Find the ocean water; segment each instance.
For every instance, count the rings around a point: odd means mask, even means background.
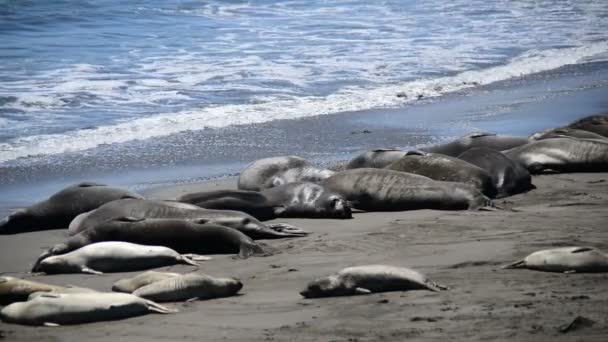
[[[91,156],[110,145],[117,155],[132,147],[133,141],[153,141],[184,132],[345,112],[402,107],[422,97],[428,99],[566,66],[608,60],[608,1],[520,1],[466,0],[390,1],[334,0],[278,1],[262,0],[240,1],[114,0],[94,1],[74,0],[36,1],[0,0],[0,167],[23,167],[65,154]],[[179,153],[179,147],[163,146],[156,152],[170,159]],[[0,177],[10,177],[5,170]]]

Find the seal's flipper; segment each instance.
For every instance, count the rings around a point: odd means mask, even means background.
[[[190,254],[183,254],[181,255],[192,260],[197,261],[207,261],[212,259],[212,257],[196,254],[192,254],[188,253]]]
[[[101,275],[104,273],[99,271],[98,271],[85,266],[86,267],[81,268],[81,272],[84,273],[90,274]]]
[[[150,311],[163,314],[176,313],[180,311],[176,309],[171,309],[149,300],[146,300],[146,303]]]
[[[245,259],[251,256],[268,256],[272,255],[272,253],[265,251],[262,247],[255,243],[243,243],[240,248],[238,255],[239,258]]]
[[[356,287],[354,290],[354,294],[361,295],[365,295],[373,293],[368,289],[363,288],[359,287]]]
[[[501,267],[504,269],[509,269],[522,268],[526,268],[525,262],[524,260],[520,260],[513,263]]]
[[[107,221],[111,221],[130,222],[137,222],[145,220],[145,218],[143,217],[124,216],[123,216],[119,217],[116,217],[109,220]]]
[[[427,280],[425,283],[426,287],[430,290],[435,292],[439,292],[445,290],[447,290],[451,289],[447,286],[436,283],[430,280]]]
[[[266,224],[266,227],[280,233],[284,233],[286,237],[288,237],[305,236],[310,234],[310,232],[305,231],[298,228],[292,225],[291,225],[284,223],[269,223],[271,224]]]

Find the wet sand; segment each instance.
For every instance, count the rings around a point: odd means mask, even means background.
[[[608,335],[608,274],[570,274],[548,273],[526,270],[503,270],[500,266],[521,258],[536,250],[558,246],[589,245],[608,251],[608,174],[589,174],[538,175],[534,180],[537,190],[500,200],[498,204],[512,210],[459,212],[429,210],[383,213],[359,213],[351,220],[278,219],[313,232],[305,238],[262,241],[263,245],[275,252],[273,256],[238,260],[228,255],[219,255],[200,266],[200,271],[215,276],[239,277],[245,284],[240,296],[198,302],[167,304],[180,310],[177,314],[144,316],[119,321],[60,327],[29,327],[0,323],[0,336],[8,341],[140,341],[164,340],[201,341],[388,341],[416,340],[605,341]],[[360,296],[306,300],[298,294],[310,280],[347,266],[379,263],[410,267],[423,272],[435,281],[450,286],[450,290],[437,293],[426,291],[393,292]],[[56,284],[70,284],[108,291],[114,281],[136,274],[30,276],[26,272],[43,249],[64,239],[65,231],[56,230],[1,237],[0,269],[10,275]],[[151,190],[146,195],[161,198],[171,198],[185,191],[234,187],[234,180],[219,181]],[[194,271],[192,266],[174,266],[160,269],[180,272]],[[577,318],[580,323],[565,332],[559,329]]]

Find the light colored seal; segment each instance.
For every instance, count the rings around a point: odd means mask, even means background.
[[[345,268],[332,275],[317,279],[308,284],[306,289],[299,293],[306,298],[312,298],[366,294],[381,292],[398,291],[404,291],[422,289],[434,291],[439,291],[448,289],[447,287],[433,282],[424,275],[416,271],[407,268],[385,265],[364,265]]]
[[[2,220],[0,220],[0,234],[12,234],[33,231],[67,228],[71,221],[80,214],[97,208],[106,203],[117,199],[126,198],[143,198],[142,196],[125,190],[91,182],[87,182],[68,187],[56,193],[46,200],[35,204],[30,207],[18,210]]]
[[[531,135],[530,138],[534,140],[540,140],[565,136],[570,137],[582,139],[606,139],[604,136],[591,132],[583,130],[565,127],[547,130],[542,132],[539,132]]]
[[[523,259],[502,267],[505,268],[523,268],[535,270],[551,272],[577,273],[608,272],[608,255],[593,247],[562,247],[534,252]]]
[[[139,288],[132,293],[137,296],[159,302],[171,302],[198,299],[199,300],[233,296],[241,289],[243,285],[239,280],[232,278],[216,278],[203,274],[197,274],[191,273],[161,280]]]
[[[384,168],[393,163],[397,161],[407,154],[407,151],[397,150],[399,149],[376,149],[374,150],[368,151],[354,158],[346,165],[345,169],[366,168]]]
[[[181,275],[177,273],[164,272],[152,271],[147,271],[132,278],[122,279],[114,283],[112,287],[112,291],[118,292],[131,293],[139,288],[161,280],[163,280]]]
[[[68,293],[81,292],[95,292],[94,290],[85,288],[75,287],[70,285],[66,286],[61,286],[43,283],[17,278],[6,276],[2,276],[0,279],[0,305],[6,305],[15,302],[27,300],[31,294],[35,293],[48,292]]]
[[[488,148],[483,147],[481,148],[472,148],[462,153],[458,158],[477,166],[487,171],[490,175],[497,190],[496,198],[500,198],[528,191],[536,188],[532,183],[532,178],[526,167],[522,164],[511,159],[502,153]]]
[[[73,235],[91,228],[102,222],[119,217],[153,218],[164,219],[203,220],[236,229],[254,239],[270,239],[292,237],[300,237],[308,235],[309,233],[287,224],[282,223],[264,224],[255,218],[245,213],[239,211],[204,209],[195,205],[171,201],[124,199],[104,204],[97,209],[79,216],[70,224],[68,234]]]
[[[163,246],[147,246],[119,241],[109,241],[96,243],[88,245],[66,254],[51,256],[41,260],[34,271],[54,274],[59,273],[78,273],[101,274],[105,272],[121,272],[147,269],[178,264],[198,265],[194,260],[171,249]],[[202,261],[208,258],[197,258]]]
[[[0,310],[0,318],[5,322],[26,325],[39,325],[54,326],[70,324],[77,324],[122,319],[152,313],[173,313],[177,311],[131,294],[119,293],[109,293],[98,292],[94,293],[84,293],[66,294],[52,293],[44,294],[25,302],[14,303]]]
[[[448,143],[422,148],[419,150],[456,157],[470,148],[479,147],[487,147],[498,151],[502,151],[526,144],[531,141],[528,137],[506,136],[497,135],[492,133],[475,132],[466,135],[454,141]]]
[[[416,174],[428,177],[434,180],[439,181],[458,182],[472,185],[485,195],[492,198],[497,194],[497,190],[493,180],[489,173],[483,169],[458,158],[443,155],[439,154],[420,151],[408,151],[402,158],[387,166],[386,169],[391,170]]]
[[[303,158],[295,156],[281,156],[277,157],[265,158],[253,162],[246,166],[240,175],[237,183],[238,189],[243,190],[258,191],[280,185],[298,181],[318,182],[332,175],[334,172],[330,170],[318,168]]]
[[[604,141],[592,139],[580,139],[568,137],[555,138],[540,140],[521,146],[503,152],[506,156],[521,163],[532,173],[540,173],[548,171],[559,172],[597,172],[608,171],[608,140]]]
[[[396,211],[422,209],[462,210],[472,210],[491,205],[491,201],[474,187],[463,183],[435,181],[427,177],[403,172],[381,169],[362,168],[342,171],[325,180],[320,184],[344,196],[355,208],[368,211]]]
[[[604,137],[608,137],[608,113],[603,115],[595,115],[583,118],[576,121],[568,125],[569,128],[579,129],[595,133],[600,135]]]

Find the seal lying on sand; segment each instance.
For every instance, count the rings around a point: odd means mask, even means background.
[[[325,180],[321,184],[331,190],[341,194],[356,208],[368,211],[393,211],[423,209],[463,210],[468,209],[472,210],[491,205],[491,201],[471,185],[460,183],[435,181],[427,177],[403,172],[381,169],[362,168],[342,171]]]
[[[506,156],[523,164],[532,173],[540,173],[546,171],[569,172],[600,172],[608,170],[608,140],[604,141],[592,139],[580,139],[568,137],[555,138],[540,140],[521,146],[503,152]]]
[[[407,151],[404,151],[396,149],[376,149],[364,153],[354,158],[346,165],[345,169],[366,168],[384,168],[393,163],[397,161],[407,154]]]
[[[307,288],[299,293],[306,298],[314,298],[336,296],[343,296],[375,293],[379,292],[400,291],[423,289],[434,291],[439,291],[448,289],[447,287],[436,283],[430,280],[424,275],[416,271],[407,268],[384,265],[366,265],[345,268],[332,275],[323,278],[317,279],[308,284]]]
[[[176,301],[181,301],[195,299],[199,300],[233,296],[241,289],[243,285],[239,280],[232,278],[216,278],[203,274],[191,273],[161,280],[139,288],[132,293],[137,296],[159,302]]]
[[[36,272],[38,263],[49,256],[64,254],[97,242],[110,241],[121,241],[154,246],[163,245],[181,253],[211,254],[218,253],[238,253],[239,257],[246,258],[253,255],[263,256],[270,255],[246,235],[235,229],[219,225],[210,224],[205,221],[201,222],[176,219],[150,219],[127,217],[120,217],[105,221],[70,238],[65,242],[54,246],[42,254],[32,269]]]
[[[95,292],[94,290],[90,289],[71,286],[60,286],[48,284],[22,279],[6,276],[2,276],[0,279],[0,305],[6,305],[15,302],[27,300],[32,293],[48,292],[67,293],[84,292]]]
[[[502,268],[523,268],[542,271],[572,273],[577,272],[581,273],[602,272],[608,272],[608,255],[593,247],[563,247],[559,248],[538,251],[529,255],[524,259],[505,266]]]
[[[112,287],[112,291],[118,292],[131,293],[139,288],[161,280],[163,280],[181,275],[177,273],[164,272],[152,271],[146,271],[132,278],[122,279],[114,283]]]
[[[332,175],[334,172],[330,170],[317,168],[304,159],[296,156],[282,156],[262,159],[253,162],[244,169],[239,177],[237,185],[240,190],[258,191],[280,185],[298,181],[318,182]]]
[[[439,181],[458,182],[472,185],[478,190],[488,197],[495,197],[497,190],[492,178],[485,170],[458,158],[438,154],[419,151],[408,151],[402,158],[386,167],[386,169],[391,170],[416,174],[428,177],[434,180]]]
[[[237,211],[204,209],[194,205],[169,201],[125,199],[111,202],[104,205],[93,211],[79,215],[69,226],[69,235],[73,235],[79,232],[93,227],[102,222],[118,217],[157,218],[195,220],[193,219],[203,220],[236,229],[240,231],[254,239],[268,239],[306,236],[308,233],[289,225],[280,223],[265,225],[250,215]]]
[[[572,123],[568,125],[568,127],[587,131],[595,133],[600,135],[604,137],[608,137],[608,115],[595,115],[583,118]]]
[[[487,147],[499,151],[505,150],[526,144],[530,142],[529,138],[514,136],[504,136],[488,133],[475,132],[464,136],[454,141],[447,143],[419,149],[428,152],[437,153],[454,157],[456,157],[470,148],[479,147]]]
[[[540,140],[565,136],[582,139],[606,139],[604,136],[591,132],[583,130],[570,128],[557,128],[537,133],[531,135],[530,138],[534,140]]]
[[[12,234],[33,231],[67,228],[71,221],[79,214],[95,209],[104,204],[111,201],[123,198],[143,198],[142,196],[125,190],[91,182],[87,182],[68,187],[56,193],[46,200],[35,204],[30,207],[18,210],[14,212],[3,220],[0,220],[0,234]]]
[[[28,325],[42,325],[53,326],[69,324],[75,324],[122,319],[154,312],[159,313],[173,313],[178,311],[170,309],[148,300],[130,294],[97,292],[93,293],[84,293],[66,294],[50,293],[37,296],[29,301],[16,303],[7,306],[0,311],[0,317],[4,322]]]
[[[494,184],[497,189],[497,193],[496,197],[500,198],[528,191],[535,188],[531,181],[532,177],[524,165],[509,158],[502,153],[488,148],[483,147],[481,148],[472,148],[459,155],[458,158],[477,166],[487,171],[493,179]]]
[[[193,204],[203,208],[214,209],[235,210],[244,212],[260,220],[268,220],[280,217],[318,218],[351,218],[352,214],[348,203],[338,194],[332,192],[318,184],[307,182],[296,182],[285,184],[259,192],[240,190],[224,190],[187,194],[178,198],[178,201]]]

